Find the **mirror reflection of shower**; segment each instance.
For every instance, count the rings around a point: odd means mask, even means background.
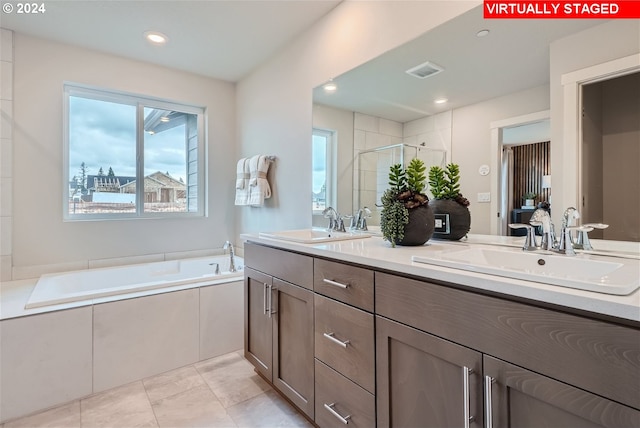
[[[433,166],[445,166],[447,151],[426,147],[425,142],[417,146],[402,143],[375,148],[358,152],[355,167],[357,169],[356,180],[354,192],[355,198],[355,207],[368,207],[372,213],[372,217],[368,220],[368,224],[376,226],[380,224],[381,196],[389,186],[389,168],[395,164],[401,164],[403,168],[414,158],[422,160],[425,164],[427,171]]]

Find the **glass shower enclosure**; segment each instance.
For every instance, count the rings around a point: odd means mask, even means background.
[[[354,207],[359,208],[368,207],[372,213],[371,219],[366,220],[369,226],[380,226],[381,196],[389,186],[389,168],[395,164],[401,164],[403,168],[414,158],[422,159],[428,171],[434,165],[444,167],[446,162],[446,151],[422,146],[415,146],[402,143],[367,150],[359,152],[357,158],[354,197]]]

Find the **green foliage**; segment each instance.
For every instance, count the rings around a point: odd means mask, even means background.
[[[431,167],[429,171],[429,185],[434,199],[455,199],[461,196],[459,183],[460,175],[459,165],[451,163],[444,169],[438,166]]]
[[[390,167],[389,180],[389,184],[394,191],[398,193],[402,192],[406,188],[407,184],[407,180],[405,171],[402,168],[401,164],[395,164]]]
[[[405,170],[398,164],[390,166],[389,181],[390,188],[385,191],[381,199],[383,208],[381,214],[381,229],[384,239],[391,242],[392,247],[395,247],[396,241],[401,241],[404,237],[404,230],[409,221],[409,209],[428,203],[428,198],[422,193],[425,187],[425,182],[426,178],[425,174],[426,168],[423,161],[413,158]]]
[[[424,162],[414,157],[411,161],[406,170],[407,180],[408,189],[413,192],[418,193],[422,193],[425,187],[425,181],[426,177],[424,173],[426,169]]]
[[[392,247],[396,247],[396,241],[401,241],[404,237],[404,229],[409,220],[409,214],[408,210],[401,201],[397,199],[397,192],[393,189],[386,189],[381,199],[383,205],[383,209],[381,213],[381,230],[383,237],[391,243]]]

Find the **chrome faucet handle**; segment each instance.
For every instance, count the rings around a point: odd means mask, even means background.
[[[344,221],[342,216],[338,216],[337,220],[336,221],[335,226],[333,229],[334,231],[341,232],[346,232],[345,226],[344,225]]]
[[[372,213],[370,209],[369,208],[365,206],[360,211],[360,216],[359,214],[360,219],[359,223],[357,226],[358,229],[363,231],[367,231],[368,229],[366,221],[367,218],[371,218],[372,217]]]
[[[563,226],[560,240],[557,247],[553,250],[559,253],[564,254],[568,256],[574,256],[576,255],[572,241],[571,235],[571,231],[581,229],[576,226]]]
[[[564,211],[563,216],[563,220],[562,227],[567,226],[572,227],[577,225],[577,221],[580,217],[580,215],[577,209],[573,207],[569,207]]]
[[[533,226],[528,224],[518,223],[514,223],[507,225],[513,229],[527,229],[527,233],[523,247],[523,251],[534,251],[538,249],[535,235]]]
[[[537,208],[534,212],[529,223],[533,226],[542,226],[542,236],[541,243],[539,248],[545,250],[553,250],[555,246],[555,234],[549,213],[545,210],[541,208]]]
[[[604,229],[608,227],[608,224],[598,223],[589,223],[577,228],[578,232],[578,237],[573,247],[577,249],[590,250],[594,250],[591,244],[587,233],[595,229]]]
[[[214,266],[215,264],[215,268],[214,273],[215,275],[219,275],[220,274],[219,263],[213,262],[214,263],[209,263],[210,266]]]
[[[338,225],[338,221],[339,215],[336,210],[332,207],[328,206],[330,207],[325,208],[322,213],[324,217],[325,218],[329,219],[329,223],[327,229],[330,231],[335,230]]]
[[[229,265],[229,272],[236,272],[234,257],[234,248],[230,241],[227,240],[224,244],[223,246],[223,250],[225,250],[229,249],[229,254],[230,258]]]
[[[356,213],[351,222],[351,229],[354,230],[366,231],[368,230],[366,222],[366,218],[371,218],[372,214],[371,210],[366,206],[359,209]]]

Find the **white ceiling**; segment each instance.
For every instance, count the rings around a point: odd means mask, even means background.
[[[512,93],[548,84],[550,75],[549,46],[552,41],[605,22],[601,20],[559,20],[555,19],[515,20],[500,19],[486,20],[482,16],[482,5],[426,33],[418,38],[334,79],[338,86],[337,92],[328,95],[320,88],[314,89],[314,102],[394,120],[402,123],[437,113]],[[423,80],[407,75],[405,71],[427,60],[445,68],[443,72]],[[483,29],[490,29],[490,34],[482,38],[477,37],[476,33]],[[447,104],[435,105],[434,100],[441,97],[449,99]]]
[[[339,4],[343,0],[286,0],[282,1],[262,0],[207,0],[193,1],[183,0],[161,1],[49,0],[44,2],[46,13],[32,14],[2,13],[0,26],[14,31],[183,70],[210,77],[235,82],[246,76],[254,69]],[[159,31],[170,37],[166,46],[152,46],[144,40],[143,33],[149,30]]]

